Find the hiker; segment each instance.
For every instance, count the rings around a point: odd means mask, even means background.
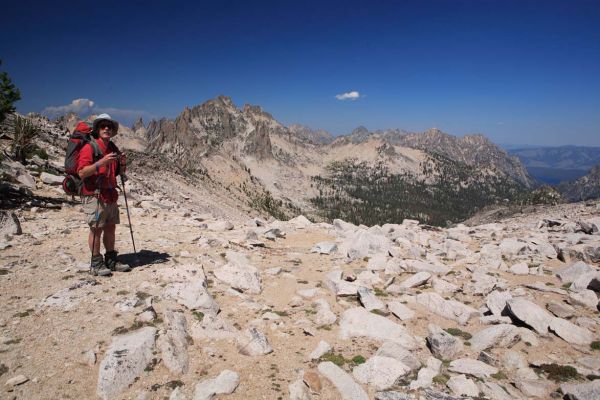
[[[131,269],[128,265],[117,262],[117,252],[115,248],[115,238],[116,224],[120,223],[119,209],[117,204],[118,196],[116,177],[119,173],[120,165],[124,159],[116,146],[111,140],[118,132],[119,124],[107,114],[101,114],[93,122],[91,142],[84,145],[79,154],[77,164],[77,173],[83,181],[82,193],[82,200],[85,219],[89,226],[88,243],[92,256],[90,270],[91,275],[109,276],[113,271],[126,272]],[[96,143],[102,155],[100,159],[94,160],[94,147]],[[106,251],[104,258],[100,252],[101,239]]]

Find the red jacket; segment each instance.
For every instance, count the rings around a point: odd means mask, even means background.
[[[118,201],[117,181],[116,177],[117,173],[117,163],[113,162],[99,167],[97,172],[83,180],[82,195],[95,195],[98,188],[99,191],[99,199],[105,203],[114,203]],[[77,167],[77,172],[87,166],[94,164],[93,155],[93,150],[91,144],[87,144],[80,150]],[[112,145],[107,146],[102,139],[91,139],[97,142],[103,155],[109,154],[115,151],[116,146]]]

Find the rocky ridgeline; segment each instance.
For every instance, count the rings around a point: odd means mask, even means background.
[[[565,182],[558,185],[558,189],[568,201],[581,201],[591,199],[595,199],[600,197],[600,165],[593,167],[588,174],[572,182]]]
[[[471,398],[502,399],[548,398],[597,399],[600,394],[600,325],[598,295],[600,288],[600,203],[562,205],[484,225],[437,229],[412,221],[368,227],[336,220],[331,223],[312,223],[301,215],[288,221],[227,219],[196,211],[192,204],[143,193],[143,185],[133,176],[131,214],[139,255],[132,255],[127,226],[119,226],[117,245],[123,261],[134,265],[133,271],[99,279],[87,275],[88,259],[84,244],[87,233],[78,205],[62,201],[49,183],[36,181],[36,194],[55,199],[60,208],[30,207],[2,213],[0,256],[0,381],[3,398],[201,399],[222,398],[359,399],[448,399]]]

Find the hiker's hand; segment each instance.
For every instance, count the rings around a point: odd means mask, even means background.
[[[104,165],[116,162],[117,160],[117,154],[115,153],[110,153],[106,155],[98,162],[100,165]]]

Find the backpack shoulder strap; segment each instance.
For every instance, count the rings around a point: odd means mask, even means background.
[[[108,148],[112,149],[112,152],[114,152],[118,154],[121,154],[121,152],[120,150],[114,142],[110,141],[108,145]]]
[[[103,156],[103,154],[97,142],[93,139],[92,139],[88,141],[88,142],[92,148],[93,154],[93,158],[94,162],[102,158]]]

